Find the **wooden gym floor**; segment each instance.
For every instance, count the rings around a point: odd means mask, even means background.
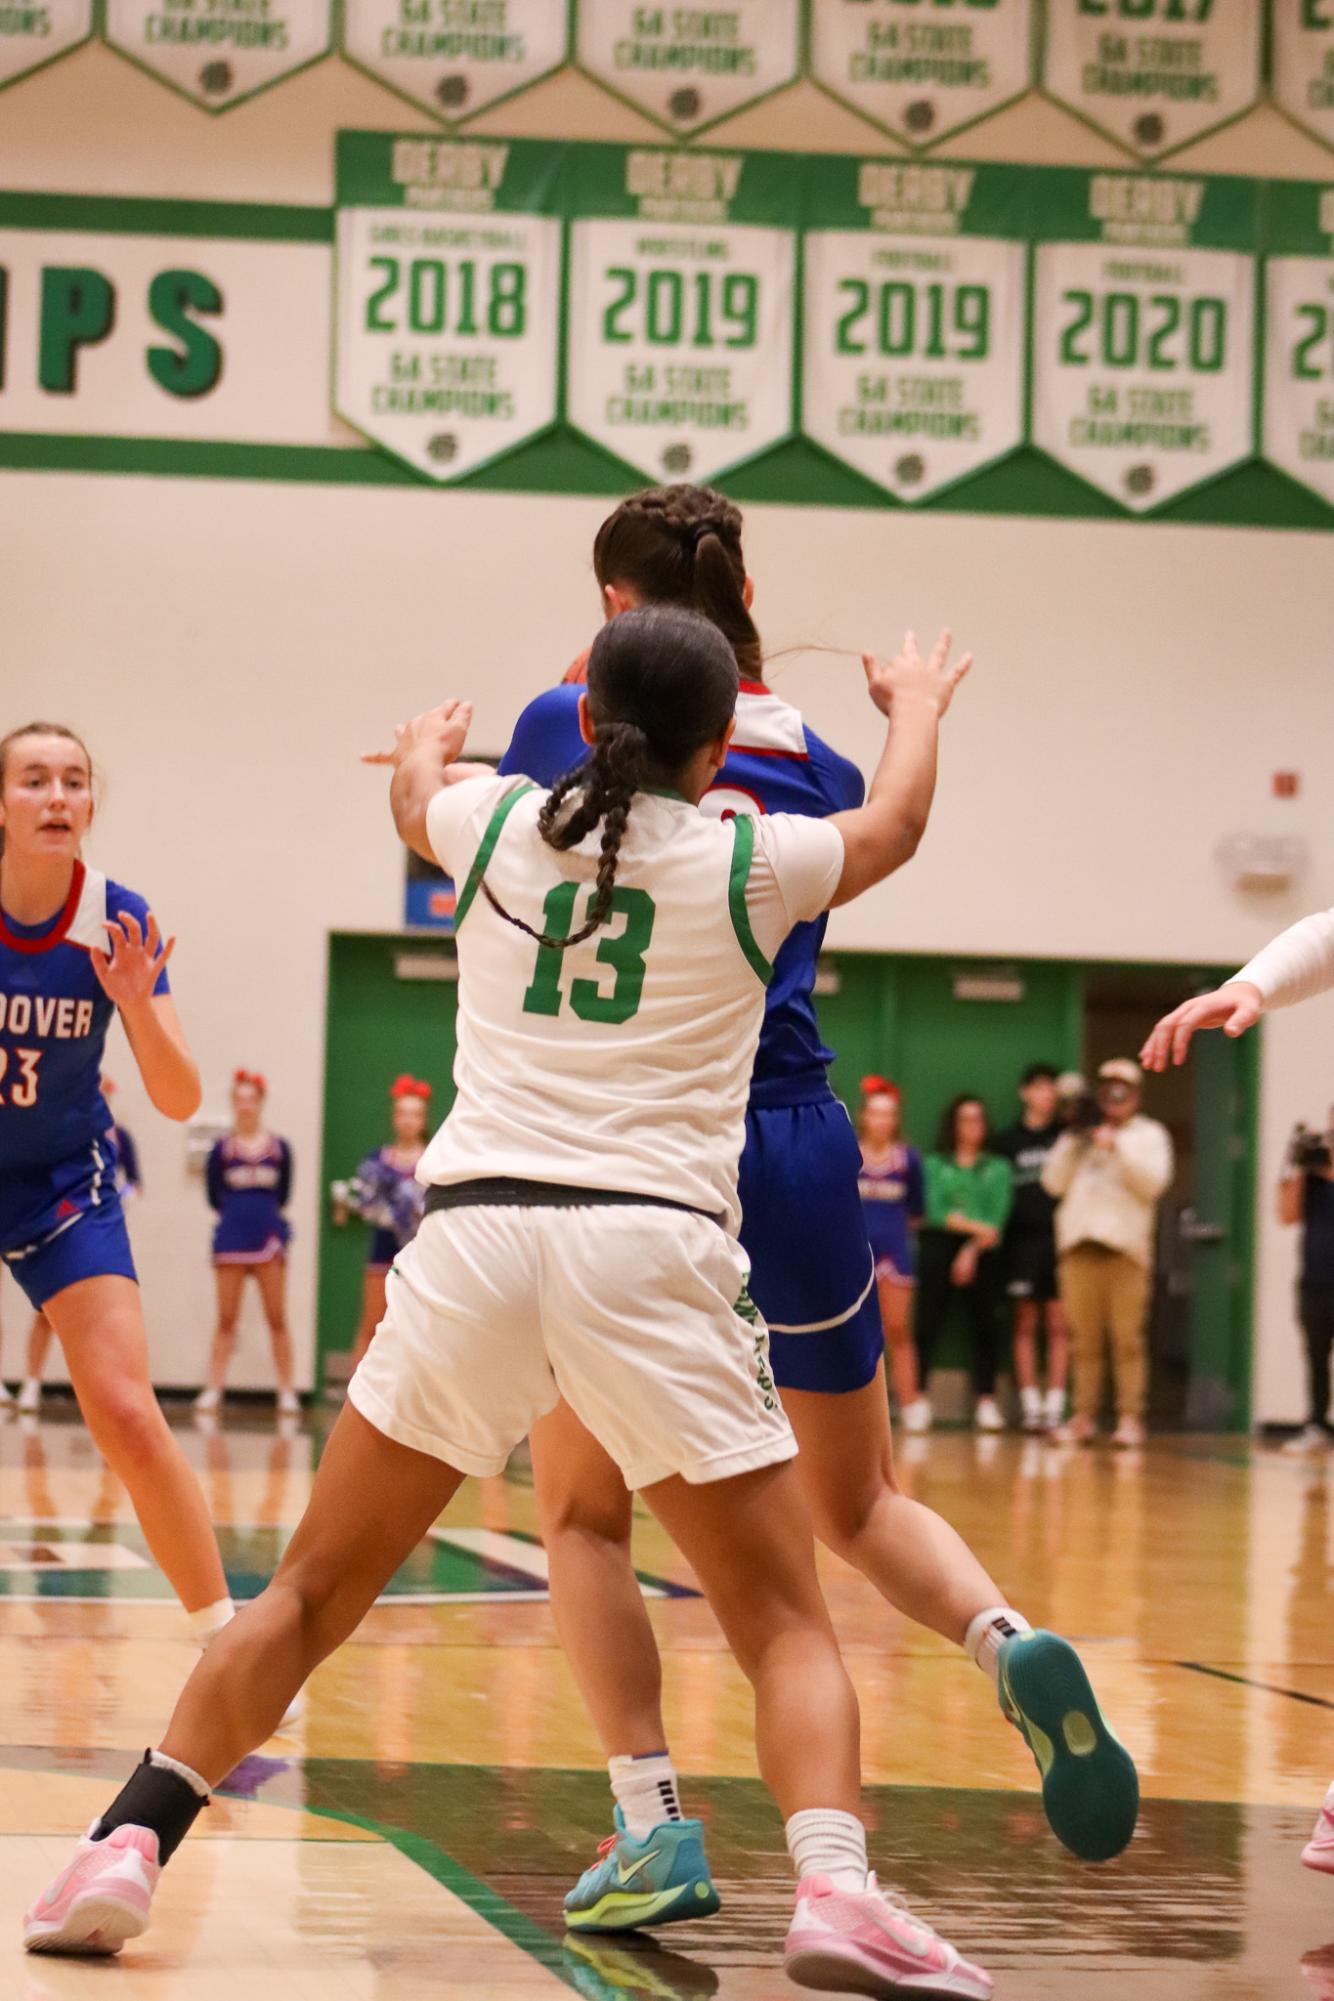
[[[0,1994],[7,2001],[230,2001],[252,1989],[269,2001],[531,2001],[573,1989],[591,2001],[778,2001],[790,1879],[777,1817],[754,1776],[748,1694],[679,1558],[645,1518],[636,1552],[666,1660],[670,1732],[690,1804],[704,1816],[725,1910],[713,1920],[622,1943],[566,1937],[559,1899],[610,1824],[604,1769],[553,1636],[527,1473],[471,1485],[348,1646],[312,1678],[304,1721],[243,1766],[163,1878],[154,1929],[114,1966],[23,1958],[18,1916],[162,1726],[193,1657],[181,1618],[81,1428],[55,1404],[50,1418],[0,1422]],[[1296,1859],[1334,1769],[1334,1663],[1329,1610],[1334,1471],[1235,1440],[1167,1439],[1136,1460],[1057,1452],[1040,1443],[939,1434],[905,1452],[904,1482],[962,1529],[1029,1617],[1079,1640],[1107,1710],[1138,1758],[1147,1799],[1129,1854],[1103,1869],[1075,1864],[1046,1831],[1028,1754],[963,1656],[889,1612],[858,1576],[823,1558],[830,1605],[860,1692],[874,1864],[1019,2001],[1273,2001],[1334,1994],[1334,1881],[1304,1872]],[[251,1418],[181,1433],[204,1478],[237,1594],[258,1590],[307,1496],[324,1422],[283,1435]]]

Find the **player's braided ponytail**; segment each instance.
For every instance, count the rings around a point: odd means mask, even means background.
[[[539,812],[538,827],[545,842],[559,852],[574,848],[600,826],[601,838],[593,899],[583,926],[565,938],[542,933],[503,907],[483,880],[483,892],[497,913],[545,947],[563,950],[590,937],[611,915],[620,853],[636,794],[649,786],[672,788],[698,750],[721,739],[735,710],[738,679],[736,659],[717,627],[697,614],[664,605],[627,612],[603,626],[589,656],[587,700],[595,734],[591,757],[558,780]]]
[[[731,644],[741,675],[754,679],[762,678],[763,656],[760,638],[745,601],[746,570],[742,547],[742,516],[735,504],[713,489],[686,484],[646,489],[628,497],[602,525],[595,540],[593,558],[598,584],[626,587],[647,603],[685,605],[714,622]]]

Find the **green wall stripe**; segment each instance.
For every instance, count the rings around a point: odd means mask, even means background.
[[[148,234],[293,243],[332,244],[336,212],[327,207],[109,196],[0,192],[0,226],[29,229],[100,230],[109,234]]]

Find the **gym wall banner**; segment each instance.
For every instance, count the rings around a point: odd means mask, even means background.
[[[924,10],[907,0],[820,0],[809,9],[808,72],[826,91],[906,145],[915,148],[935,145],[1023,96],[1033,81],[1036,0],[970,0]]]
[[[338,209],[25,194],[0,195],[0,467],[612,495],[651,478],[716,478],[741,501],[1329,529],[1334,525],[1334,183],[1263,182],[1233,177],[886,159],[345,133],[337,146]]]
[[[1046,0],[1042,83],[1048,95],[1146,161],[1163,157],[1246,113],[1259,98],[1262,72],[1263,0]]]
[[[800,163],[769,154],[717,154],[640,148],[587,148],[575,153],[570,195],[571,211],[567,414],[569,422],[644,478],[708,480],[770,448],[790,434],[793,422],[794,303]]]
[[[103,37],[111,47],[200,106],[215,112],[227,110],[321,58],[331,46],[331,0],[104,0]]]
[[[800,63],[800,0],[733,0],[729,7],[646,6],[634,0],[578,0],[576,51],[580,68],[679,138],[697,134],[796,80]]]
[[[453,124],[499,104],[564,65],[570,53],[570,0],[457,0],[342,0],[341,50],[349,61],[433,116]]]

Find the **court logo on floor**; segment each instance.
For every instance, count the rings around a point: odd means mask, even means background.
[[[175,1598],[135,1523],[0,1518],[0,1603],[68,1602],[171,1603]],[[549,1596],[547,1557],[538,1539],[519,1532],[463,1527],[436,1527],[391,1578],[378,1603],[398,1604],[542,1602]],[[270,1580],[296,1525],[219,1525],[217,1533],[229,1590],[238,1601],[256,1597]],[[699,1595],[686,1587],[639,1572],[643,1596],[656,1599]]]

